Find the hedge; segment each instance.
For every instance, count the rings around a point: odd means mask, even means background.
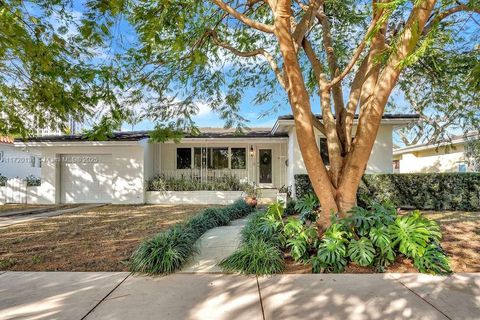
[[[185,222],[177,224],[163,232],[157,234],[150,238],[144,240],[132,255],[130,262],[130,268],[132,272],[152,274],[166,274],[179,270],[195,251],[195,241],[204,233],[208,230],[215,227],[226,225],[232,220],[246,216],[254,210],[243,200],[238,200],[230,206],[215,208],[209,208],[196,215]]]
[[[363,176],[357,195],[358,202],[359,206],[366,206],[366,199],[371,199],[377,201],[388,199],[393,202],[396,206],[403,208],[408,208],[442,210],[453,210],[476,211],[480,211],[480,173],[420,173],[416,174],[367,174]],[[295,193],[297,198],[301,197],[305,194],[313,191],[308,175],[295,175]]]

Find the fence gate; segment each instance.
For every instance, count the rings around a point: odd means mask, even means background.
[[[27,203],[27,183],[25,180],[17,178],[13,178],[15,179],[11,179],[7,180],[5,187],[6,187],[6,203],[10,203],[25,204]]]

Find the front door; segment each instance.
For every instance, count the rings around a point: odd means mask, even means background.
[[[272,184],[272,150],[270,149],[259,149],[259,184]]]

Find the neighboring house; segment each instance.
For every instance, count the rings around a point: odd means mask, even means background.
[[[184,137],[181,142],[149,143],[149,131],[116,133],[107,141],[85,141],[79,135],[42,137],[16,141],[15,146],[41,153],[43,160],[41,171],[42,183],[39,190],[37,202],[44,203],[87,203],[91,202],[126,203],[163,203],[202,202],[209,201],[221,203],[229,202],[233,196],[239,198],[239,193],[211,191],[206,195],[207,199],[200,199],[202,193],[197,191],[180,193],[168,192],[162,194],[145,191],[145,181],[159,174],[170,177],[187,176],[196,179],[210,179],[227,175],[235,175],[241,180],[258,186],[264,194],[273,195],[283,186],[290,186],[294,189],[294,175],[306,173],[297,141],[293,116],[283,116],[278,118],[273,128],[252,128],[239,135],[232,130],[213,128],[201,128],[201,135]],[[370,173],[392,173],[392,131],[395,127],[403,126],[417,118],[417,115],[384,115],[366,171]],[[325,141],[321,133],[317,132],[320,149],[326,161],[328,156]]]
[[[400,148],[393,150],[393,167],[395,172],[402,173],[451,172],[467,172],[474,171],[472,163],[466,154],[466,147],[469,141],[475,140],[479,141],[480,137],[478,132],[471,132],[466,135],[456,136],[451,139],[451,141],[447,141],[435,144],[419,144]]]
[[[9,178],[24,178],[32,175],[39,178],[41,171],[41,159],[39,155],[34,153],[24,151],[20,148],[14,146],[12,138],[0,136],[0,175]]]

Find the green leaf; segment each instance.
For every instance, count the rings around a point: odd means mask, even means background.
[[[363,237],[358,240],[352,239],[349,244],[348,250],[348,254],[352,261],[355,262],[361,266],[367,266],[371,265],[375,256],[375,250],[371,241],[367,237]]]

